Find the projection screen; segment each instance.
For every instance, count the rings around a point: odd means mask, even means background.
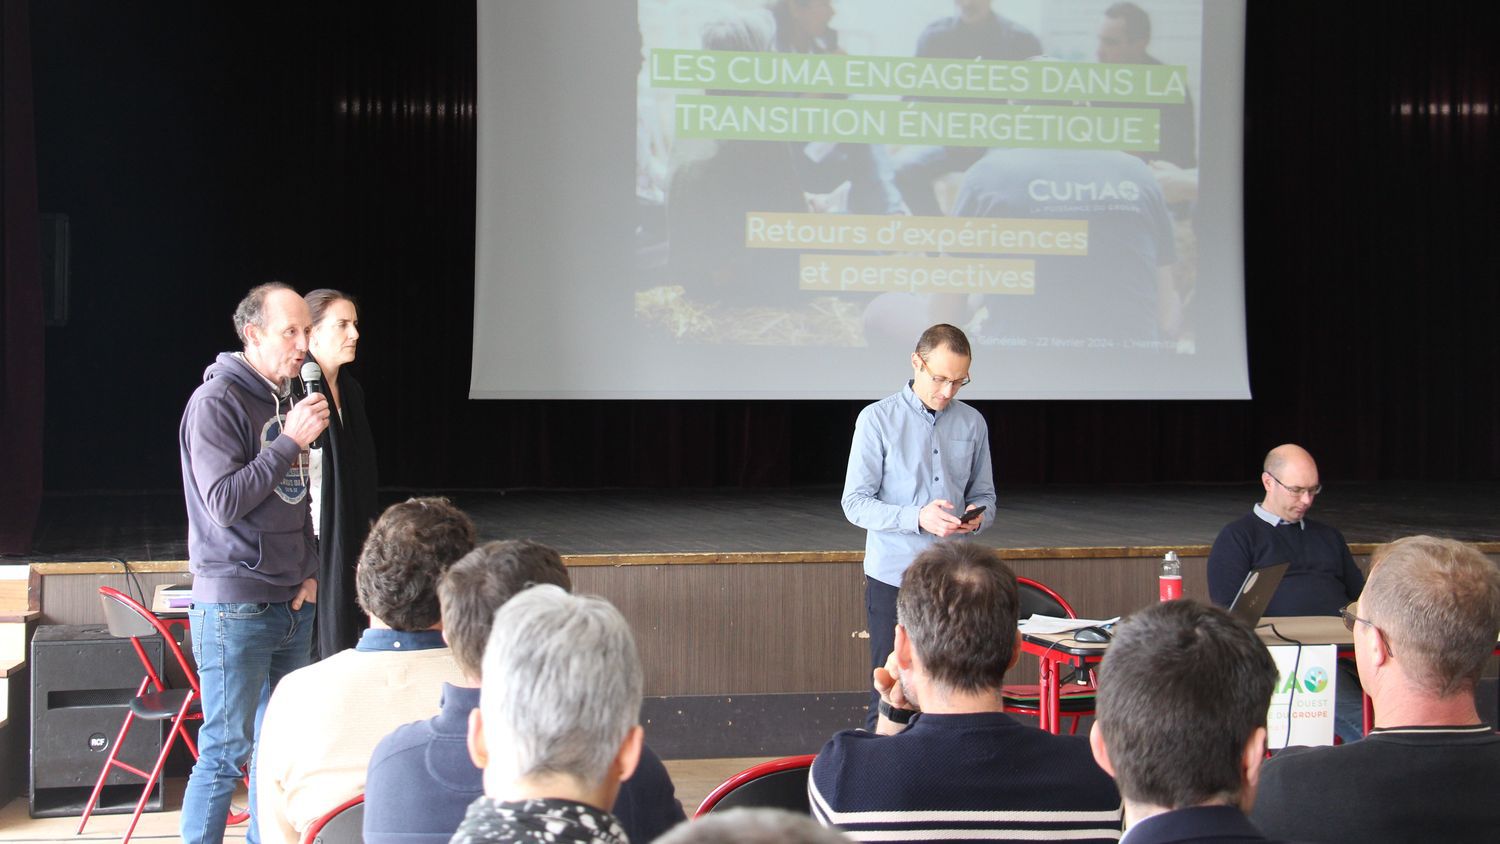
[[[922,328],[943,321],[965,328],[975,350],[965,399],[1248,398],[1243,302],[1241,168],[1244,4],[1214,0],[1139,0],[1133,10],[1098,0],[646,0],[623,2],[481,2],[478,8],[477,190],[472,398],[869,399],[889,394],[910,376],[909,355]]]

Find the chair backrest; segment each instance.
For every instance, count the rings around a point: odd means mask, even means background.
[[[137,640],[160,634],[166,648],[175,658],[180,669],[190,684],[195,694],[201,693],[195,668],[187,659],[171,632],[155,614],[130,596],[111,587],[101,586],[98,591],[109,632],[116,637],[131,639],[141,660],[158,691],[165,687]]]
[[[815,757],[811,754],[781,758],[755,765],[731,777],[712,791],[699,806],[693,817],[700,817],[710,812],[742,807],[770,807],[806,814],[811,814],[807,789],[809,769]]]
[[[1073,609],[1063,597],[1045,585],[1031,579],[1017,576],[1019,591],[1019,619],[1023,620],[1035,614],[1057,617],[1075,618],[1076,614]]]
[[[323,815],[311,824],[303,834],[301,840],[305,844],[360,844],[363,840],[363,827],[364,795],[360,794],[346,801]]]

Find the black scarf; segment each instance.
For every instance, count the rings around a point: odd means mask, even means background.
[[[377,475],[373,439],[365,411],[364,395],[360,384],[345,371],[339,374],[340,404],[332,409],[322,460],[319,525],[319,564],[316,624],[315,655],[320,659],[354,646],[368,623],[355,598],[355,565],[373,520],[378,516]]]

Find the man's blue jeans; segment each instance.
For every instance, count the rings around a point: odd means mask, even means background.
[[[193,653],[197,662],[204,717],[198,738],[199,758],[190,775],[183,803],[180,832],[184,842],[222,841],[231,799],[243,766],[251,762],[266,703],[275,685],[288,673],[309,663],[316,605],[309,602],[294,612],[288,602],[276,603],[195,603],[189,611]],[[256,791],[253,765],[250,780],[251,819],[246,839],[253,844],[260,841],[255,816]]]

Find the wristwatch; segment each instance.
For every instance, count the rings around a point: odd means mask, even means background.
[[[899,724],[907,724],[914,715],[918,714],[918,710],[896,708],[883,699],[878,702],[878,713],[892,722]]]

